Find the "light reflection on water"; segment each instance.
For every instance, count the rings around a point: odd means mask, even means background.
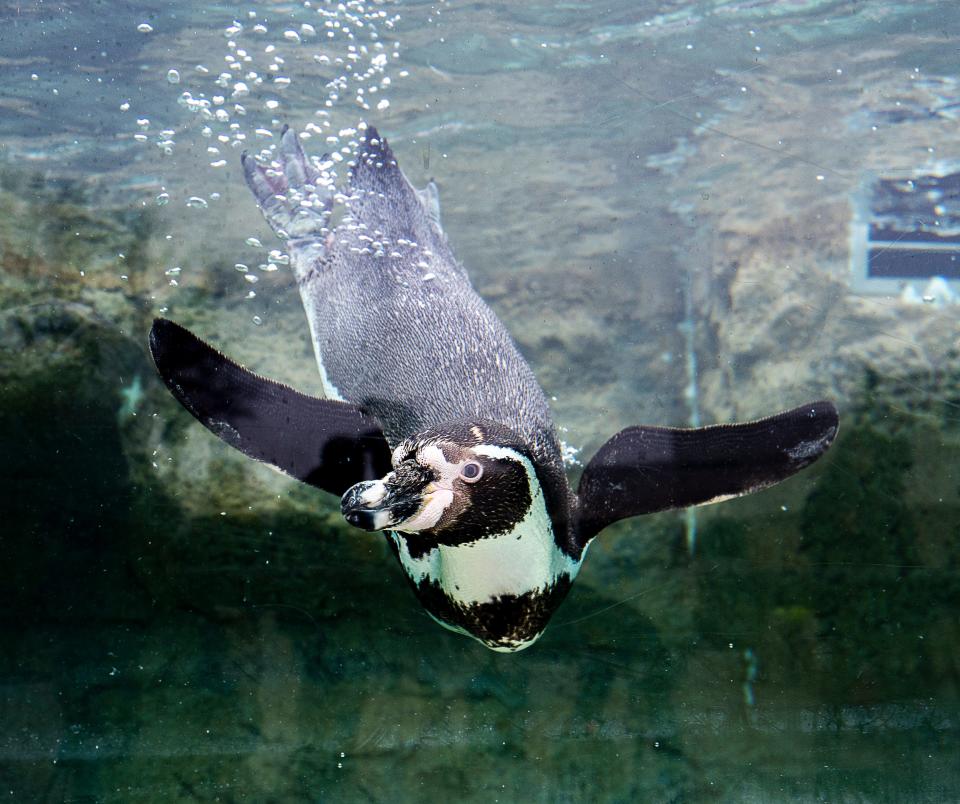
[[[850,203],[865,174],[956,171],[953,3],[756,2],[535,4],[401,3],[369,7],[399,17],[395,27],[319,47],[323,4],[110,4],[23,5],[0,12],[4,87],[0,100],[0,423],[9,527],[1,583],[7,593],[0,656],[0,780],[17,800],[319,799],[460,797],[469,800],[951,800],[956,798],[960,489],[957,308],[849,289]],[[277,245],[243,187],[238,153],[268,147],[286,121],[310,135],[308,150],[348,146],[362,118],[386,133],[414,184],[437,180],[445,228],[478,289],[508,325],[548,393],[564,439],[588,457],[617,428],[638,422],[677,424],[745,419],[823,395],[841,403],[843,436],[829,459],[780,488],[697,513],[697,550],[688,550],[689,519],[672,513],[615,526],[597,540],[576,588],[537,647],[504,657],[439,630],[417,607],[384,543],[341,526],[335,503],[234,456],[175,412],[145,357],[145,332],[161,312],[203,331],[251,368],[312,393],[320,390],[300,306]],[[362,38],[365,72],[385,40],[387,60],[360,82],[329,86]],[[209,100],[213,120],[189,110],[183,92]],[[695,407],[687,390],[689,350],[696,354]],[[252,62],[232,72],[223,56],[246,50]]]

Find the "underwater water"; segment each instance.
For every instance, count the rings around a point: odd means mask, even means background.
[[[853,0],[609,0],[605,2],[92,2],[0,3],[0,795],[12,801],[716,801],[958,801],[960,789],[960,287],[954,266],[960,162],[959,6],[952,2],[857,2]],[[383,535],[349,528],[336,499],[251,461],[205,431],[171,397],[153,369],[146,336],[156,315],[182,323],[251,369],[315,395],[322,389],[300,300],[283,251],[245,188],[239,155],[275,146],[284,123],[301,132],[305,150],[351,158],[364,123],[378,127],[416,187],[436,180],[444,229],[476,288],[508,328],[542,384],[569,454],[571,479],[611,434],[634,423],[686,426],[750,420],[819,398],[835,401],[841,433],[822,460],[777,487],[716,505],[625,520],[599,534],[569,596],[535,646],[505,655],[438,627],[417,603]]]

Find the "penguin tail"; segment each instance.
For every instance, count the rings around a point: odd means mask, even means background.
[[[288,126],[284,126],[276,162],[262,164],[245,152],[241,157],[245,178],[265,218],[279,238],[287,240],[321,239],[325,236],[332,208],[333,192],[333,176],[327,170],[326,159],[316,165],[305,156],[297,136]]]
[[[400,169],[393,151],[386,140],[373,125],[367,127],[350,176],[348,208],[353,219],[368,228],[378,230],[386,237],[394,240],[404,238],[420,244],[438,254],[443,253],[451,264],[455,263],[453,255],[448,253],[448,245],[441,226],[439,196],[436,184],[431,180],[423,190],[416,190]]]

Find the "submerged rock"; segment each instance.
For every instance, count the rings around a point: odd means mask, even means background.
[[[951,142],[955,122],[936,112],[944,88],[935,76],[908,76],[872,51],[858,54],[849,67],[862,76],[856,84],[813,81],[835,56],[819,48],[780,59],[779,70],[793,80],[770,81],[761,73],[742,76],[743,92],[729,111],[683,142],[682,159],[670,163],[676,210],[696,223],[712,246],[707,263],[693,268],[698,333],[699,399],[708,420],[740,420],[818,394],[848,405],[861,395],[867,374],[901,384],[900,401],[926,410],[943,377],[957,373],[960,319],[940,289],[929,304],[905,304],[896,291],[884,296],[854,287],[850,248],[854,200],[871,171],[908,176],[914,171],[942,174],[952,156],[924,144]],[[898,117],[894,123],[882,115],[896,97],[896,107],[926,108],[927,114]],[[906,383],[918,379],[913,394],[904,394]]]

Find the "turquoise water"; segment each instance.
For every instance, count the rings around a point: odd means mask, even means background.
[[[957,281],[928,276],[878,285],[861,259],[874,182],[958,172],[956,39],[960,10],[953,2],[716,2],[331,4],[123,3],[5,4],[0,12],[0,461],[3,495],[0,631],[0,791],[12,801],[330,800],[605,801],[953,801],[959,797],[960,568],[960,332]],[[822,461],[774,489],[714,506],[629,520],[599,535],[571,594],[538,644],[505,656],[436,627],[416,602],[382,537],[348,528],[335,498],[284,478],[230,450],[181,411],[157,378],[145,345],[151,319],[162,314],[186,325],[252,369],[313,394],[321,389],[297,293],[280,248],[244,187],[238,154],[268,147],[289,122],[312,153],[348,146],[361,120],[379,127],[415,185],[438,182],[444,228],[477,289],[507,326],[544,387],[564,441],[583,462],[614,432],[633,423],[684,425],[747,420],[823,397],[841,409],[841,437]],[[954,196],[947,193],[915,227],[951,236]]]

